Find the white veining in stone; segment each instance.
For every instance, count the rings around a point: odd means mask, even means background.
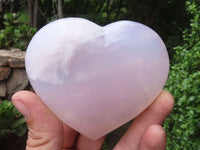
[[[34,55],[32,52],[31,56],[27,52],[26,57],[31,57],[32,56],[31,61],[39,62],[43,63],[39,65],[34,63],[29,62],[30,60],[26,58],[26,64],[28,65],[31,64],[30,67],[27,66],[27,72],[29,72],[29,77],[34,80],[37,80],[54,84],[63,84],[63,80],[60,77],[60,71],[65,76],[69,74],[68,65],[69,62],[74,55],[76,51],[75,50],[78,46],[93,39],[97,36],[103,34],[102,28],[95,24],[84,19],[70,18],[68,19],[62,19],[51,23],[47,25],[38,31],[31,41],[28,47],[28,51],[34,51]],[[33,71],[32,67],[33,68],[37,68],[37,71]],[[48,73],[50,70],[55,70],[50,73]]]

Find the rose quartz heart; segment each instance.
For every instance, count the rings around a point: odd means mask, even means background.
[[[85,19],[77,18],[68,18],[55,21],[45,26],[35,34],[28,47],[26,55],[26,70],[31,83],[35,91],[45,104],[55,113],[58,118],[68,125],[82,134],[94,140],[95,140],[122,125],[132,119],[144,110],[147,106],[151,104],[161,91],[164,85],[168,75],[169,65],[169,60],[166,48],[160,37],[150,28],[142,24],[130,21],[121,21],[113,23],[103,27],[93,23]]]

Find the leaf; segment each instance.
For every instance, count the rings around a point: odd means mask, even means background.
[[[23,136],[27,131],[27,127],[25,125],[23,126],[19,126],[19,127],[12,130],[11,132],[19,137]]]
[[[2,23],[6,26],[9,26],[11,24],[9,22],[5,21]]]
[[[21,118],[12,123],[11,128],[16,128],[23,124],[27,123],[26,122],[24,118]]]

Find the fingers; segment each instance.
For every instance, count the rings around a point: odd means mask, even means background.
[[[165,150],[166,148],[166,134],[164,130],[161,125],[154,124],[147,128],[141,140],[140,146],[140,150]]]
[[[128,150],[137,150],[139,149],[139,145],[143,135],[148,127],[154,124],[162,124],[165,119],[171,111],[173,107],[174,103],[174,100],[171,94],[166,91],[162,91],[161,93],[153,103],[137,117],[136,118],[131,126],[127,132],[121,139],[114,149],[115,150],[121,150],[119,149]]]
[[[63,122],[64,136],[63,150],[65,150],[75,147],[75,144],[77,136],[77,132],[65,124]]]
[[[76,150],[101,150],[102,145],[105,139],[105,136],[95,141],[93,141],[90,139],[82,135],[80,135],[77,140],[76,146]]]
[[[31,92],[26,91],[22,91],[15,94],[12,98],[13,102],[16,107],[25,117],[28,125],[29,131],[27,145],[27,150],[37,149],[48,150],[58,150],[62,149],[63,143],[63,137],[64,139],[64,145],[63,149],[67,149],[72,148],[77,135],[76,131],[65,125],[59,120],[57,118],[41,101],[38,96]],[[143,112],[137,117],[127,132],[122,138],[114,149],[115,150],[119,150],[121,149],[126,150],[131,150],[146,149],[150,150],[153,149],[155,150],[158,149],[160,150],[166,147],[166,135],[162,127],[158,125],[152,125],[155,124],[161,124],[173,108],[174,101],[172,96],[167,92],[163,91],[157,99]],[[103,143],[105,136],[96,141],[91,140],[82,135],[81,134],[77,140],[76,147],[77,150],[94,150],[100,150]]]
[[[12,99],[13,103],[18,110],[25,116],[28,126],[29,133],[28,131],[28,133],[27,150],[58,150],[62,149],[63,139],[63,126],[62,122],[58,120],[56,116],[42,103],[38,96],[31,92],[26,91],[22,91],[13,95]]]

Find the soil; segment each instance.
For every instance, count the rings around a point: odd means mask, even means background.
[[[8,136],[6,139],[2,139],[4,140],[0,142],[1,143],[0,145],[0,149],[3,150],[25,150],[27,135],[26,133],[24,136],[20,137],[14,136],[16,135],[12,135]]]

